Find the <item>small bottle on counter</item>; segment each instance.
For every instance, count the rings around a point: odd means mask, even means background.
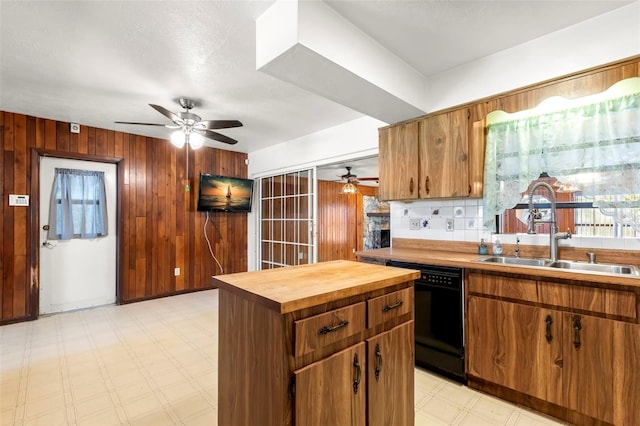
[[[478,248],[478,254],[481,255],[486,255],[488,251],[487,245],[485,244],[484,239],[481,239],[481,241]]]
[[[498,256],[502,255],[503,251],[502,245],[498,239],[497,238],[495,242],[493,245],[493,254]]]

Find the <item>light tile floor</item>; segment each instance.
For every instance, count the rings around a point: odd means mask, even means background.
[[[211,426],[217,424],[217,356],[218,290],[211,290],[119,306],[109,306],[42,317],[36,321],[0,326],[0,422],[1,426],[18,425],[80,425],[85,426],[122,425],[196,425]],[[415,399],[416,425],[556,425],[560,423],[505,402],[471,390],[420,369],[416,369]]]

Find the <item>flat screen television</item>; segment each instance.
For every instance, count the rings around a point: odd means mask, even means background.
[[[253,186],[253,180],[241,178],[230,177],[200,173],[197,211],[251,212]]]

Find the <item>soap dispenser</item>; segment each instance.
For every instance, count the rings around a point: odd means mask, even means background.
[[[480,245],[478,247],[478,254],[481,255],[486,255],[488,251],[487,246],[484,241],[484,239],[481,239]]]
[[[503,251],[502,245],[498,239],[496,239],[494,244],[493,245],[493,254],[498,256],[502,255]]]

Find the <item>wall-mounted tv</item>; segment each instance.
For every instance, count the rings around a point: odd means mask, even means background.
[[[197,208],[198,211],[251,212],[253,185],[253,180],[247,179],[214,175],[202,173],[200,175]]]

